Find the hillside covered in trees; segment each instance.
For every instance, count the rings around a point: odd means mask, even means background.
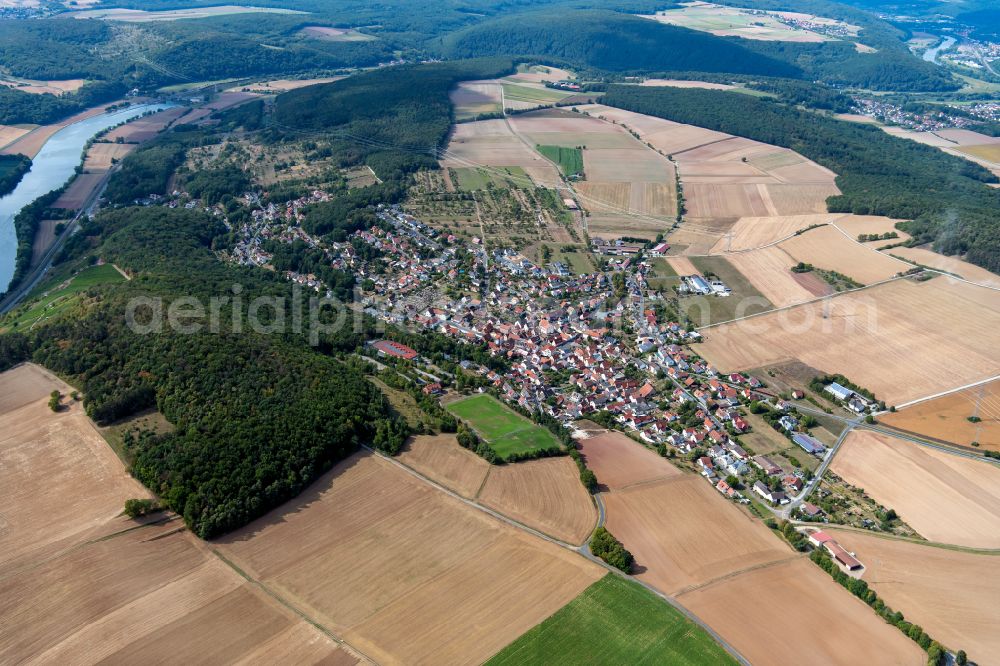
[[[912,56],[899,39],[903,34],[874,21],[867,32],[880,47],[879,53],[859,53],[851,41],[834,41],[815,43],[776,42],[716,36],[707,33],[659,23],[625,13],[606,11],[544,11],[495,19],[443,36],[439,41],[441,53],[449,57],[474,57],[494,55],[532,55],[560,59],[571,66],[628,73],[721,72],[819,80],[834,85],[846,85],[883,90],[953,90],[959,87],[943,70]],[[772,3],[739,3],[735,4],[766,4],[768,9]]]
[[[926,145],[893,137],[875,127],[846,122],[747,95],[710,90],[611,86],[602,102],[625,109],[790,148],[839,174],[837,183],[843,194],[828,199],[829,211],[883,216],[911,220],[905,228],[920,241],[934,241],[935,249],[946,254],[966,254],[968,261],[1000,273],[1000,191],[986,186],[998,179],[985,168]]]
[[[796,66],[753,51],[744,40],[726,40],[701,32],[663,24],[634,16],[607,11],[545,12],[523,16],[504,17],[445,36],[441,41],[442,52],[449,57],[462,58],[495,55],[529,55],[554,57],[579,66],[616,71],[686,71],[724,72],[778,76],[797,76],[802,74]]]

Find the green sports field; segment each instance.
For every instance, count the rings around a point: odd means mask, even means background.
[[[533,423],[529,420],[510,409],[488,394],[480,394],[447,405],[447,409],[467,423],[485,440],[501,459],[515,453],[523,453],[560,446],[554,436],[546,429]]]
[[[491,659],[487,665],[558,664],[736,664],[735,660],[727,653],[704,631],[667,603],[636,583],[614,574],[608,574],[550,617],[526,633]]]

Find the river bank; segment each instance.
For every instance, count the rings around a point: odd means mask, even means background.
[[[20,213],[33,202],[46,194],[62,187],[73,177],[82,161],[82,151],[89,140],[99,132],[149,113],[169,108],[167,104],[140,104],[103,114],[103,108],[92,109],[67,119],[55,125],[39,128],[6,148],[4,152],[18,152],[24,149],[34,153],[32,167],[12,192],[0,199],[0,290],[7,291],[18,268],[22,273],[28,267],[24,264],[30,261],[32,238],[18,237],[15,220]],[[28,258],[19,260],[26,253]]]

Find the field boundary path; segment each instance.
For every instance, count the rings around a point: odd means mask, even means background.
[[[465,498],[401,462],[363,444],[362,448],[383,459],[438,490],[459,501],[509,525],[555,545],[575,552],[597,564],[607,571],[637,583],[669,604],[689,620],[704,630],[728,653],[743,666],[751,666],[750,662],[706,623],[676,600],[650,585],[609,565],[591,553],[589,547],[589,540],[580,546],[576,546],[545,534],[516,520],[508,517],[473,500]],[[595,497],[599,510],[598,526],[602,526],[604,516],[603,503]]]
[[[201,543],[206,549],[239,576],[262,591],[278,603],[329,638],[348,653],[356,657],[361,661],[373,664],[379,663],[353,645],[337,635],[259,580],[250,575],[216,549],[207,543]]]

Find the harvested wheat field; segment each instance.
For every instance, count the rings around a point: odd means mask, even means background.
[[[879,216],[847,215],[842,215],[837,217],[834,224],[852,238],[856,238],[861,234],[881,234],[895,232],[899,238],[882,241],[868,241],[873,247],[878,248],[890,243],[897,243],[910,238],[909,234],[899,230],[895,226],[900,220]]]
[[[126,123],[108,132],[104,138],[108,141],[115,142],[120,139],[127,143],[140,143],[152,139],[173,122],[185,114],[190,109],[181,106],[167,109]]]
[[[848,436],[831,466],[831,470],[848,482],[863,489],[879,503],[896,511],[902,519],[921,535],[932,541],[981,548],[1000,548],[1000,466],[947,453],[888,436],[868,431],[855,431]]]
[[[351,28],[338,28],[323,26],[306,26],[299,32],[304,36],[326,41],[341,42],[348,42],[371,41],[376,39],[374,36],[368,35]]]
[[[904,262],[878,252],[875,244],[861,244],[833,226],[827,226],[809,231],[782,242],[778,245],[797,261],[812,264],[818,268],[840,272],[863,284],[869,284],[888,279],[899,273],[909,270],[912,266]]]
[[[796,232],[821,224],[829,224],[845,216],[838,213],[821,213],[810,215],[792,215],[753,217],[741,217],[730,230],[731,238],[727,236],[719,240],[712,249],[712,254],[720,254],[724,252],[737,252],[741,250],[751,250],[771,244],[790,237]]]
[[[106,171],[134,150],[136,146],[132,144],[102,143],[94,143],[88,151],[84,163],[84,171]]]
[[[636,132],[643,142],[651,143],[655,149],[669,155],[717,141],[728,139],[730,135],[705,129],[607,106],[594,104],[579,106],[580,111],[618,123]]]
[[[630,205],[632,184],[625,182],[602,182],[584,181],[576,184],[575,188],[585,208],[595,214],[608,213],[615,213],[628,210]]]
[[[804,302],[831,293],[832,290],[826,282],[809,273],[794,273],[790,270],[797,262],[778,246],[773,246],[746,252],[731,253],[722,255],[748,279],[754,288],[776,307],[781,307]]]
[[[8,79],[0,79],[0,86],[6,86],[22,92],[33,94],[50,94],[58,97],[67,94],[75,93],[86,83],[86,79],[52,80]]]
[[[899,630],[881,620],[872,609],[837,584],[822,570],[803,556],[793,560],[745,572],[680,595],[678,601],[708,624],[755,666],[795,664],[805,659],[810,663],[851,666],[866,663],[921,666],[927,662],[926,654]]]
[[[777,211],[769,203],[766,186],[761,184],[721,184],[689,183],[685,182],[683,186],[688,218],[737,218],[749,216],[766,216],[777,215]],[[682,166],[681,171],[683,181],[685,172]]]
[[[925,248],[918,248],[898,247],[885,251],[887,253],[918,264],[951,273],[972,282],[993,287],[1000,287],[1000,276],[985,269],[957,258],[939,254]]]
[[[686,474],[603,494],[608,528],[634,555],[639,579],[668,594],[673,594],[685,588],[701,585],[737,571],[791,557],[792,552],[761,523],[721,497],[715,489],[700,476]]]
[[[838,372],[870,390],[889,405],[898,405],[1000,374],[1000,350],[995,343],[1000,320],[1000,307],[993,291],[940,277],[921,283],[903,279],[846,295],[703,330],[705,341],[699,347],[700,354],[725,373],[756,368],[796,359],[825,372]]]
[[[487,461],[459,445],[454,435],[419,435],[410,439],[405,450],[398,455],[397,459],[418,472],[465,497],[471,498],[476,496],[491,466]]]
[[[441,166],[458,168],[482,165],[491,166],[518,166],[532,169],[532,179],[547,184],[556,184],[562,182],[557,169],[534,150],[530,148],[513,134],[503,120],[488,120],[463,123],[454,126],[445,157],[441,161]],[[543,176],[544,180],[540,181],[535,176]]]
[[[102,661],[121,663],[230,663],[277,659],[296,663],[349,665],[359,661],[329,638],[251,584],[176,525],[166,524],[119,532],[108,538],[91,542],[1,579],[0,589],[0,652],[14,663],[34,659],[42,663],[96,663]]]
[[[104,171],[94,173],[82,173],[75,176],[70,184],[66,189],[52,205],[52,208],[75,210],[82,208],[89,198],[100,185],[106,174]]]
[[[31,131],[34,126],[30,125],[22,126],[0,125],[0,147],[4,147],[20,138]]]
[[[637,484],[679,476],[681,471],[665,459],[620,432],[612,431],[605,431],[577,441],[580,452],[584,458],[588,468],[593,471],[602,487],[611,490],[619,490]]]
[[[543,533],[569,543],[579,544],[585,541],[596,525],[597,513],[589,493],[582,485],[576,465],[569,457],[557,457],[491,467],[487,479],[478,497],[480,503]]]
[[[360,453],[343,462],[290,504],[219,540],[217,547],[229,560],[379,663],[480,663],[574,598],[604,573],[603,569],[560,547],[524,533],[428,485],[394,463],[373,455]]]
[[[3,148],[0,153],[5,154],[22,154],[31,158],[35,157],[49,138],[61,129],[76,122],[95,116],[104,112],[107,105],[100,105],[86,110],[53,124],[40,126],[34,129]]]
[[[683,256],[671,256],[666,258],[667,262],[677,275],[682,276],[686,276],[700,274],[700,271],[694,265],[690,258]]]
[[[902,612],[908,620],[920,625],[931,636],[952,650],[965,649],[970,660],[983,665],[999,663],[1000,654],[1000,603],[1000,556],[961,552],[846,530],[832,530],[832,534],[841,545],[853,552],[865,563],[866,569],[863,578],[889,606]]]
[[[983,449],[1000,450],[1000,379],[906,407],[894,413],[887,413],[879,418],[881,423],[907,432],[958,445],[969,446],[976,441]],[[967,419],[976,415],[981,421],[972,422]]]
[[[87,418],[80,403],[73,403],[68,396],[71,388],[36,365],[23,365],[0,375],[0,494],[0,572],[6,572],[76,544],[102,530],[122,512],[124,501],[131,497],[149,497],[148,492],[126,473],[120,462]],[[65,411],[54,413],[48,406],[48,395],[54,389],[64,394]]]

